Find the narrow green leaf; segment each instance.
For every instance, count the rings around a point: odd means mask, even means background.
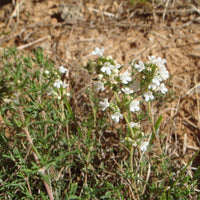
[[[77,183],[73,183],[71,184],[70,193],[70,198],[73,194],[74,196],[76,192],[78,187]]]
[[[41,175],[42,179],[46,181],[49,186],[50,186],[50,183],[48,175],[44,174],[41,172],[38,173]]]
[[[156,134],[158,134],[159,130],[160,124],[163,118],[161,115],[156,122],[154,126]]]
[[[44,164],[46,168],[48,168],[56,163],[62,159],[66,157],[71,154],[74,154],[79,152],[78,148],[77,150],[72,150],[74,151],[67,152],[57,157],[53,160],[50,161],[46,164]]]
[[[4,148],[2,149],[7,149],[8,147],[8,143],[6,137],[4,135],[0,134],[0,145]]]
[[[73,112],[68,102],[69,101],[65,101],[65,104],[70,115],[73,115]]]

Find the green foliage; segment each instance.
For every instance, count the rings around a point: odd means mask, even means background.
[[[58,69],[54,67],[54,63],[47,58],[40,49],[33,52],[28,55],[21,55],[14,49],[8,49],[0,59],[0,116],[3,121],[0,131],[0,199],[50,199],[44,183],[48,185],[52,191],[54,199],[65,199],[69,200],[76,199],[100,199],[107,200],[122,199],[126,200],[135,198],[146,199],[186,199],[191,195],[195,195],[195,189],[199,175],[199,170],[197,170],[193,179],[186,174],[186,167],[181,171],[174,166],[170,158],[166,155],[151,155],[151,149],[155,143],[153,139],[148,152],[144,154],[137,148],[132,148],[133,152],[134,162],[130,158],[130,148],[136,139],[143,139],[148,136],[143,135],[144,128],[134,127],[135,137],[131,138],[132,128],[127,127],[125,120],[121,122],[121,126],[111,123],[106,114],[99,109],[99,98],[90,87],[85,92],[90,101],[83,104],[93,107],[82,120],[77,115],[73,101],[73,93],[74,89],[69,80],[68,86],[63,83],[59,87],[55,85],[56,80],[62,80],[62,75]],[[116,64],[112,58],[101,57],[96,61],[90,61],[85,67],[93,77],[95,71],[99,73],[103,63],[108,62],[112,65]],[[147,89],[153,77],[156,66],[149,63],[151,70],[142,72],[140,86],[143,90]],[[143,106],[142,111],[135,117],[136,121],[146,122],[149,114]],[[122,97],[123,105],[118,101],[117,106],[113,105],[113,109],[118,107],[125,112],[126,106],[130,104],[129,96]],[[160,135],[161,115],[154,124],[155,134]],[[106,83],[105,88],[114,86],[112,79]],[[113,87],[113,92],[119,92],[119,87]],[[127,119],[131,121],[132,117],[129,111]],[[130,141],[125,140],[125,136],[130,136]],[[133,184],[137,182],[137,192]],[[143,81],[143,76],[148,82]],[[98,80],[97,76],[92,79]],[[129,170],[131,165],[133,169]]]

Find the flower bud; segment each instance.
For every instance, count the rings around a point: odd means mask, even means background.
[[[98,80],[102,80],[103,76],[103,74],[98,74],[98,77],[97,75]]]
[[[108,55],[106,59],[108,60],[112,60],[113,59],[111,55],[109,55],[109,57]]]
[[[68,93],[67,91],[66,96],[68,96],[69,98],[70,94],[69,91]]]
[[[118,75],[119,71],[119,70],[115,68],[113,71],[113,74]]]
[[[102,62],[100,61],[98,61],[98,65],[102,66]]]
[[[147,71],[152,71],[152,68],[151,67],[147,67]]]
[[[89,65],[93,68],[95,68],[97,65],[97,63],[95,62],[93,62]]]
[[[50,72],[48,70],[45,70],[44,72],[47,76]]]

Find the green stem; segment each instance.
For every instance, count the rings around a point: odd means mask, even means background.
[[[131,175],[133,179],[133,184],[136,194],[137,200],[139,200],[140,199],[138,195],[138,192],[135,181],[133,177],[133,145],[131,145],[130,148],[130,163],[131,167],[130,165],[131,171]],[[134,133],[129,121],[126,115],[124,113],[123,115],[124,117],[126,122],[128,125],[130,129],[131,133],[131,139],[134,139]]]
[[[61,92],[59,88],[58,92],[60,97],[61,97],[61,102],[59,99],[59,102],[61,106],[61,120],[63,123],[65,116],[64,112],[64,108],[63,95],[63,91]]]
[[[119,101],[120,103],[120,100],[117,93],[115,91],[114,93],[118,103]]]
[[[159,149],[162,155],[162,151],[159,139],[156,133],[154,123],[154,118],[151,107],[150,102],[148,102],[148,109],[150,116],[151,123],[152,125],[152,132],[150,138],[150,142],[152,140],[152,136],[154,136],[156,138],[159,148]]]
[[[130,129],[131,133],[131,139],[135,138],[134,137],[134,133],[132,127],[131,127],[128,119],[126,115],[124,113],[123,115],[124,117],[126,122],[128,125]],[[131,145],[130,150],[130,157],[131,169],[131,173],[133,173],[133,145]]]
[[[134,135],[135,135],[133,130],[127,117],[124,113],[123,115],[125,120],[131,132],[131,139],[134,139]]]
[[[140,199],[138,193],[138,192],[135,181],[133,175],[134,171],[133,173],[133,145],[131,145],[130,148],[130,166],[131,170],[130,170],[133,181],[132,184],[133,182],[133,186],[135,190],[136,194],[136,196],[137,200],[138,200]],[[134,132],[126,115],[123,113],[123,116],[131,132],[131,139],[134,139]],[[114,92],[116,98],[118,103],[120,103],[120,100],[116,92]]]
[[[89,96],[91,104],[93,114],[94,120],[94,125],[96,128],[96,123],[97,121],[96,116],[96,112],[93,102],[93,98],[95,97],[93,97],[91,92],[89,92]]]

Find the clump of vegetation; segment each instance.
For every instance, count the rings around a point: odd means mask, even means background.
[[[189,165],[182,169],[176,167],[164,149],[165,135],[161,133],[160,128],[163,116],[156,116],[155,107],[157,101],[163,101],[168,90],[165,83],[170,76],[165,66],[166,60],[159,57],[149,56],[149,62],[135,61],[123,66],[119,64],[110,56],[104,56],[104,48],[96,48],[91,54],[97,58],[90,60],[84,68],[89,75],[92,84],[86,84],[82,91],[86,98],[79,100],[74,98],[76,84],[72,80],[72,69],[65,66],[55,67],[53,63],[46,58],[41,50],[37,50],[31,55],[19,55],[16,50],[6,50],[1,58],[0,92],[1,112],[2,121],[0,139],[0,195],[1,199],[187,199],[196,194],[198,173],[193,178],[187,175],[186,170]],[[86,107],[86,112],[80,112]],[[198,151],[191,161],[196,157]]]

